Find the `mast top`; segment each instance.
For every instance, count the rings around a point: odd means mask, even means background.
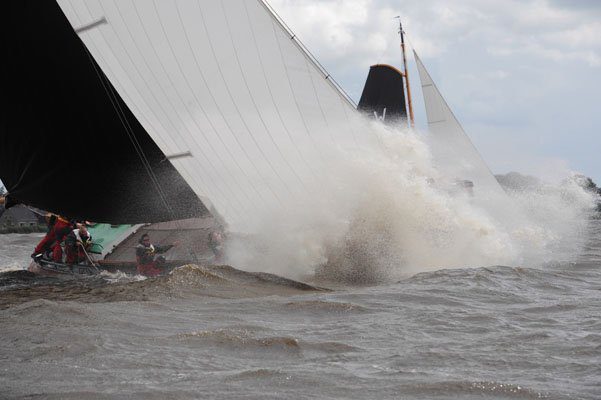
[[[405,44],[404,43],[404,33],[402,25],[401,17],[399,16],[397,16],[394,18],[399,20],[399,30],[398,32],[401,38],[401,43]]]
[[[407,65],[406,53],[404,37],[404,33],[400,16],[394,17],[399,20],[399,34],[401,39],[401,43],[400,45],[402,54],[404,70],[404,74],[403,75],[405,79],[405,83],[407,95],[407,106],[409,113],[410,126],[413,127],[414,125],[414,116],[412,103],[411,92],[409,81],[409,75]]]

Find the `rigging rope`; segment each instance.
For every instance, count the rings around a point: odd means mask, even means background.
[[[179,118],[181,122],[181,126],[188,130],[189,136],[196,145],[208,164],[214,170],[216,175],[219,176],[219,170],[211,161],[197,141],[193,132],[188,127],[177,111],[177,109],[165,91],[158,78],[151,67],[149,65],[147,60],[130,31],[129,28],[127,28],[137,50],[142,56],[143,61],[157,83],[174,112]],[[135,3],[133,3],[134,9],[148,43],[150,44],[155,57],[158,61],[161,68],[165,76],[173,88],[176,87],[170,75],[166,70],[163,61],[158,55],[154,46],[153,45],[143,20],[140,15]],[[230,207],[236,211],[236,213],[240,213],[239,207],[233,207],[231,199],[235,199],[239,206],[244,207],[234,190],[229,187],[231,198],[222,191],[220,186],[215,182],[211,175],[207,175],[213,186],[220,194],[224,201],[230,204]],[[185,109],[190,113],[185,101],[177,90],[174,90]],[[203,177],[198,174],[188,172],[189,176],[195,179]],[[186,147],[190,147],[185,136],[179,136],[180,140],[184,140]],[[203,133],[194,118],[191,119],[201,133]],[[115,3],[118,12],[124,22],[119,6]],[[174,124],[174,132],[178,132],[177,128]],[[222,177],[219,177],[220,181],[224,181]],[[167,113],[165,113],[166,117],[170,120]],[[138,72],[142,78],[144,77]],[[169,138],[173,138],[170,134]]]
[[[110,101],[125,131],[149,176],[156,189],[160,199],[179,229],[180,227],[176,215],[167,198],[156,175],[152,169],[152,167],[145,154],[129,122],[125,113],[119,103],[118,98],[106,76],[100,71],[87,47],[82,44],[98,78]],[[198,259],[194,251],[189,246],[189,252],[195,262]]]
[[[167,201],[161,186],[156,176],[152,170],[151,166],[142,149],[125,115],[118,102],[118,100],[109,83],[107,89],[107,83],[103,75],[97,68],[93,59],[88,49],[84,46],[85,50],[96,73],[114,109],[118,116],[121,123],[133,146],[156,189],[162,202],[169,212],[172,218],[175,218],[175,214],[172,208]]]

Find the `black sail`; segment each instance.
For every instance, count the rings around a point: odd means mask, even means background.
[[[87,50],[54,0],[12,0],[3,5],[3,20],[0,26],[0,51],[3,57],[0,67],[0,176],[13,200],[74,218],[113,223],[132,223],[155,222],[201,216],[208,214],[207,209],[154,142],[126,105]]]
[[[407,114],[402,73],[392,66],[381,64],[371,66],[362,94],[358,107],[359,111],[365,114],[369,117],[376,117],[382,119],[384,123],[395,125],[407,120]]]

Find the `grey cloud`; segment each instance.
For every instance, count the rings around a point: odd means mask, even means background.
[[[401,15],[410,40],[426,64],[443,94],[487,160],[492,160],[492,171],[511,163],[511,154],[505,160],[497,151],[498,143],[511,139],[512,146],[521,146],[522,152],[533,151],[540,157],[564,157],[573,168],[601,181],[601,163],[594,150],[601,148],[598,128],[601,124],[601,114],[593,110],[601,99],[596,88],[600,87],[601,45],[597,10],[601,8],[601,1],[579,1],[557,0],[540,1],[496,0],[429,1],[387,0],[303,1],[271,0],[273,4],[330,72],[356,100],[360,95],[369,65],[378,61],[399,66],[400,61],[394,16]],[[312,15],[323,6],[328,16],[316,27]],[[420,120],[424,118],[419,90],[415,90],[415,103]],[[413,88],[419,87],[416,71],[411,68]],[[349,35],[345,38],[338,37],[332,42],[332,35]],[[534,146],[542,137],[543,142],[538,148]],[[341,46],[343,38],[349,45]]]
[[[597,0],[549,0],[549,4],[556,6],[569,9],[586,9],[601,12],[601,1]]]

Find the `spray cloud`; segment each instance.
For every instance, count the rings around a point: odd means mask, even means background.
[[[252,240],[235,241],[229,246],[228,257],[232,264],[247,269],[271,272],[298,278],[305,278],[313,274],[330,279],[366,283],[390,280],[418,272],[443,268],[507,265],[537,266],[552,260],[565,260],[576,255],[584,239],[588,219],[594,203],[593,197],[571,178],[555,186],[539,184],[495,195],[480,195],[476,186],[474,195],[453,184],[453,180],[435,165],[428,146],[420,134],[408,129],[392,130],[379,123],[363,121],[364,139],[359,143],[350,141],[335,147],[319,144],[323,155],[313,163],[322,174],[310,184],[305,194],[284,198],[284,206],[259,210],[251,226],[244,227]]]

